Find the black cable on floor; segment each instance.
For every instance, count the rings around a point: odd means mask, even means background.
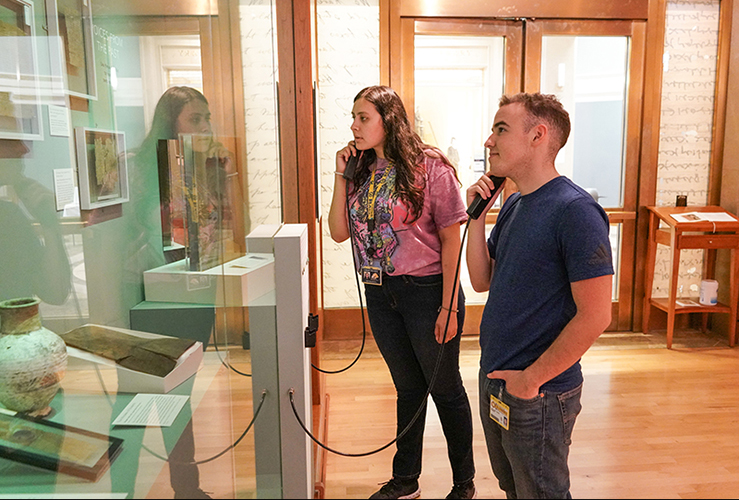
[[[224,360],[221,356],[221,354],[216,341],[215,332],[213,332],[213,344],[216,352],[222,365],[223,365],[234,372],[240,375],[247,377],[252,377],[252,374],[245,373],[238,370]]]

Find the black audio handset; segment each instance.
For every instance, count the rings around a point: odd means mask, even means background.
[[[345,169],[343,173],[343,177],[348,180],[353,180],[354,174],[358,165],[359,160],[361,157],[361,152],[358,151],[356,155],[351,155],[348,161],[347,161]]]
[[[506,178],[504,177],[490,176],[490,177],[494,184],[494,186],[491,198],[484,198],[479,194],[477,194],[468,208],[466,213],[473,219],[478,219],[485,209],[491,199],[497,198],[502,191]]]

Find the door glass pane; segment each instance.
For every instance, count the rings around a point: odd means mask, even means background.
[[[416,131],[425,143],[436,146],[446,154],[455,166],[463,191],[486,171],[486,156],[483,144],[489,133],[498,104],[498,98],[504,93],[505,41],[502,36],[453,36],[415,35],[415,123]],[[468,304],[483,304],[488,295],[475,292],[470,285],[468,272],[462,268],[460,278]]]
[[[572,129],[569,140],[557,157],[556,165],[559,172],[590,192],[602,206],[614,208],[623,205],[623,183],[624,175],[627,74],[628,64],[628,37],[562,36],[543,36],[542,45],[541,93],[556,94],[570,114]]]
[[[485,171],[485,150],[483,144],[489,132],[499,99],[503,92],[504,74],[504,37],[482,36],[449,36],[415,35],[415,127],[424,142],[436,146],[445,153],[456,167],[460,181],[467,187]]]

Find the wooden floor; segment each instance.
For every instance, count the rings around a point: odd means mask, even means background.
[[[735,498],[739,493],[739,348],[729,348],[724,340],[696,333],[684,334],[676,333],[673,351],[664,348],[664,335],[607,334],[582,359],[585,381],[582,412],[575,427],[570,461],[573,497],[582,498]],[[361,453],[378,448],[394,438],[394,390],[385,364],[370,343],[363,358],[346,373],[326,376],[326,388],[330,396],[328,445],[348,453]],[[327,459],[326,498],[366,498],[390,477],[394,447],[368,457],[353,458],[330,454]],[[476,338],[465,337],[461,356],[462,374],[473,407],[474,445],[477,473],[478,498],[505,498],[491,472],[477,412],[477,369],[480,356]],[[438,418],[431,404],[428,417],[421,479],[422,498],[444,498],[451,486],[451,474]],[[325,369],[339,369],[353,359],[359,344],[346,342],[325,346]]]
[[[583,409],[574,430],[570,461],[573,497],[578,498],[736,498],[739,493],[739,348],[729,348],[725,339],[695,332],[676,332],[673,350],[664,348],[664,334],[605,334],[582,359],[585,378]],[[388,371],[373,342],[369,342],[360,360],[347,372],[325,376],[325,388],[330,397],[327,444],[338,451],[355,454],[378,449],[393,439],[395,431],[395,394]],[[239,436],[253,415],[250,379],[234,375],[222,367],[207,396],[193,416],[198,460],[209,457]],[[367,457],[355,458],[327,453],[326,462],[325,498],[366,498],[390,477],[393,447]],[[233,451],[200,467],[200,486],[214,498],[256,498],[253,431]],[[476,337],[463,338],[460,368],[473,409],[474,437],[478,498],[505,498],[493,476],[486,454],[477,408],[477,378],[479,351]],[[451,486],[451,475],[443,435],[432,403],[427,420],[421,484],[423,498],[444,498]],[[323,368],[337,370],[351,363],[360,347],[357,341],[323,343]],[[163,472],[157,486],[149,492],[149,498],[172,498],[167,473]],[[235,367],[249,372],[249,352],[235,347],[228,356]]]

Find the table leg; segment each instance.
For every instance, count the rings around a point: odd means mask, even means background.
[[[670,285],[668,296],[667,326],[666,341],[667,347],[669,350],[672,346],[675,320],[676,298],[679,277],[680,251],[675,231],[673,228],[671,234],[670,273]]]

